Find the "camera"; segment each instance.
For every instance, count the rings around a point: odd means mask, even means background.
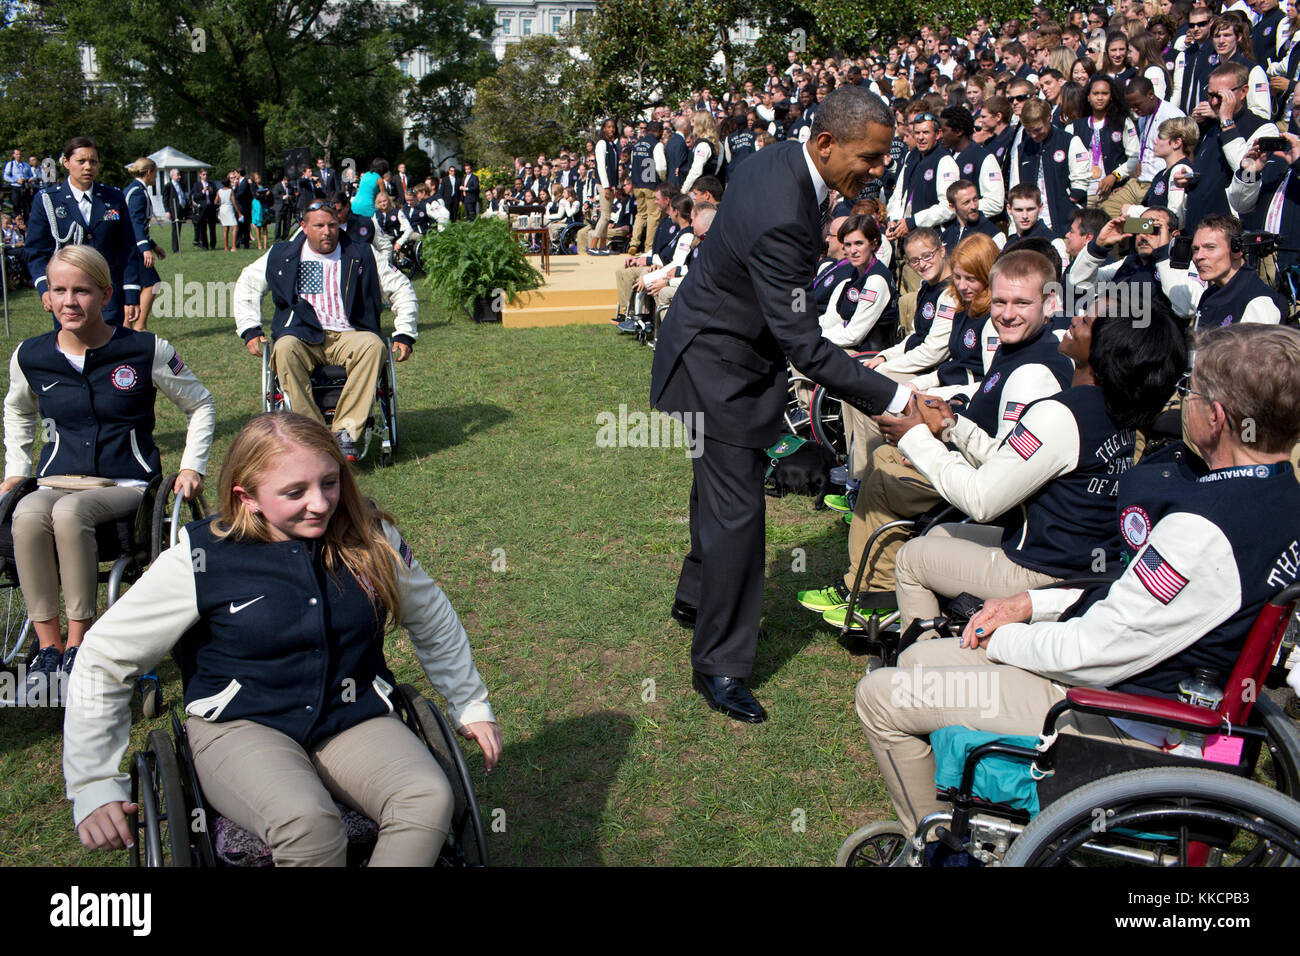
[[[1153,235],[1156,231],[1155,222],[1153,219],[1141,217],[1128,217],[1125,222],[1123,229],[1124,234],[1141,235]]]
[[[1260,137],[1256,142],[1256,147],[1262,155],[1279,151],[1289,152],[1290,144],[1284,137],[1279,136],[1277,137]]]

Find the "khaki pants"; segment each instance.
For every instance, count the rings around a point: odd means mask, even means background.
[[[347,370],[348,378],[339,398],[331,427],[336,432],[343,430],[354,440],[359,439],[374,402],[377,382],[385,357],[385,344],[381,338],[367,331],[351,330],[342,332],[325,331],[323,344],[314,345],[292,335],[282,335],[273,343],[272,358],[275,370],[293,411],[306,415],[324,424],[324,418],[311,396],[310,372],[321,365],[341,365]]]
[[[662,215],[654,201],[656,191],[652,188],[636,188],[633,193],[638,207],[630,238],[629,254],[636,254],[642,250],[650,248],[660,219]]]
[[[920,275],[909,265],[904,260],[900,271],[899,294],[916,293],[920,288],[922,281]],[[900,261],[903,257],[902,249],[904,244],[900,240],[897,244],[897,250],[895,254],[895,262]]]
[[[1059,579],[1018,565],[1007,556],[1000,546],[1002,531],[1001,527],[972,524],[943,524],[923,536],[907,541],[896,556],[895,587],[900,615],[900,627],[904,632],[914,619],[931,619],[939,614],[937,595],[951,598],[965,592],[984,599],[1011,596],[1036,587],[1053,583]],[[923,637],[934,636],[929,631]]]
[[[618,314],[626,314],[636,279],[653,270],[649,267],[641,266],[624,267],[620,266],[615,271],[615,277],[618,296]]]
[[[884,439],[879,427],[872,418],[847,403],[842,403],[841,410],[849,456],[850,477],[860,481],[864,480],[871,470],[876,451],[884,445]],[[915,377],[910,373],[889,372],[877,369],[883,375],[902,384]],[[915,296],[912,296],[912,308],[915,309]]]
[[[984,650],[961,648],[958,638],[915,643],[900,656],[897,667],[875,669],[857,684],[855,706],[901,824],[912,833],[920,819],[949,805],[936,798],[934,757],[927,735],[940,728],[956,725],[998,734],[1038,736],[1049,709],[1065,697],[1065,688],[1029,671],[990,662]],[[1105,718],[1070,713],[1057,722],[1058,729],[1148,749],[1155,749],[1124,736]]]
[[[655,297],[656,305],[657,308],[666,308],[671,302],[680,286],[674,286],[670,284],[665,286]]]
[[[603,188],[600,193],[600,215],[594,231],[594,240],[597,248],[604,245],[611,219],[612,205],[612,196],[607,195]]]
[[[451,787],[440,767],[422,743],[393,715],[369,719],[307,750],[281,732],[249,720],[212,723],[191,717],[186,724],[202,789],[211,807],[269,845],[276,866],[344,866],[346,859],[347,839],[335,800],[361,812],[380,825],[378,840],[370,866],[432,866],[446,840],[454,805]]]
[[[899,317],[900,323],[910,335],[915,329],[915,314],[918,295],[916,291],[905,294],[899,296]]]
[[[1141,204],[1151,184],[1131,177],[1125,183],[1113,190],[1107,198],[1099,204],[1108,217],[1113,218],[1119,216],[1124,205],[1135,204]]]
[[[849,569],[844,578],[845,586],[852,589],[864,545],[875,530],[892,521],[915,517],[943,500],[931,484],[912,467],[904,464],[902,456],[894,446],[882,445],[873,456],[873,468],[860,488],[849,533]],[[894,590],[895,556],[911,534],[902,528],[884,534],[876,541],[860,588],[864,593]]]
[[[95,617],[98,586],[98,550],[95,535],[97,525],[134,514],[142,498],[145,488],[110,486],[78,491],[41,488],[23,497],[15,507],[12,520],[13,544],[20,586],[30,620],[41,622],[57,618],[59,614],[59,584],[61,578],[68,620],[88,621]]]
[[[579,254],[585,254],[588,250],[592,231],[590,225],[584,225],[578,232],[576,236],[576,241],[577,249]]]

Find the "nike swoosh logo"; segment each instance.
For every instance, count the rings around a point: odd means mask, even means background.
[[[229,606],[229,610],[232,615],[238,613],[253,604],[263,599],[266,596],[264,595],[258,597],[237,606],[234,602],[231,602]]]
[[[58,384],[56,381],[55,383],[51,383],[46,385],[42,387],[42,392],[47,392],[51,388]]]

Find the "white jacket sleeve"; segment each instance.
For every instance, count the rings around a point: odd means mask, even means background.
[[[1162,289],[1170,301],[1173,312],[1180,317],[1189,318],[1195,314],[1199,301],[1205,290],[1205,284],[1192,269],[1174,269],[1167,258],[1157,263],[1157,275],[1160,280]]]
[[[1272,115],[1272,103],[1268,77],[1264,70],[1261,66],[1257,65],[1250,69],[1249,74],[1246,100],[1249,110],[1262,119],[1271,121]],[[1266,135],[1277,135],[1274,133]]]
[[[1135,573],[1136,559],[1103,598],[1080,617],[1053,623],[1003,625],[995,631],[987,648],[989,659],[997,663],[1010,664],[1071,685],[1114,685],[1133,677],[1190,646],[1241,608],[1240,576],[1230,543],[1218,527],[1199,515],[1177,512],[1166,515],[1153,529],[1139,559],[1154,548],[1178,590],[1167,603],[1156,597]]]
[[[30,476],[32,469],[31,453],[39,420],[39,408],[37,396],[23,373],[18,360],[18,348],[14,349],[10,362],[9,385],[4,405],[5,478]]]
[[[1000,166],[995,156],[990,152],[978,172],[979,206],[981,213],[987,218],[992,219],[1002,214],[1005,204],[1005,193],[1006,189]]]
[[[696,144],[692,151],[692,164],[680,190],[684,194],[688,194],[696,179],[703,174],[704,167],[711,147],[706,140]]]
[[[1227,195],[1229,203],[1235,213],[1239,217],[1254,210],[1258,201],[1262,186],[1262,179],[1260,174],[1242,168],[1238,168],[1227,189]]]
[[[890,300],[889,285],[883,277],[871,274],[866,280],[860,292],[854,313],[847,323],[835,322],[823,330],[823,337],[834,344],[843,347],[855,346],[865,338],[874,327],[885,310]]]
[[[249,330],[262,328],[262,299],[270,289],[266,279],[269,256],[269,251],[242,270],[232,293],[232,309],[235,318],[237,334],[242,335]]]
[[[1281,314],[1276,302],[1269,296],[1259,296],[1249,302],[1241,317],[1241,322],[1248,323],[1279,324],[1281,320]]]
[[[128,775],[119,771],[129,738],[131,716],[130,703],[135,678],[151,670],[199,619],[190,544],[187,532],[181,529],[177,545],[164,552],[91,628],[79,651],[67,691],[68,699],[64,719],[63,764],[67,795],[73,802],[74,821],[78,824],[95,809],[109,802],[129,800]]]
[[[1244,156],[1251,146],[1261,137],[1277,137],[1279,132],[1275,124],[1271,122],[1265,122],[1260,125],[1248,139],[1238,136],[1227,138],[1222,141],[1222,151],[1229,168],[1234,170],[1239,169]],[[1251,112],[1256,112],[1253,107]]]
[[[214,398],[179,356],[173,346],[162,338],[156,336],[152,375],[152,379],[157,388],[187,416],[187,435],[179,468],[192,470],[202,475],[206,474],[210,447],[215,430],[216,419]]]
[[[608,141],[602,136],[596,145],[596,166],[599,184],[603,188],[612,188],[615,184],[608,182],[607,177],[605,156],[609,146]]]
[[[958,416],[949,439],[968,460],[977,465],[987,461],[993,456],[1019,420],[1019,408],[1031,402],[1057,394],[1062,390],[1053,373],[1044,365],[1034,363],[1022,365],[1015,369],[1008,378],[1001,392],[997,433],[991,436],[965,416]]]
[[[956,301],[950,289],[945,289],[936,302],[936,313],[929,333],[924,340],[912,349],[889,355],[886,362],[876,370],[884,373],[916,373],[933,369],[948,358],[952,323],[957,311]],[[904,342],[890,349],[906,346]]]
[[[980,465],[974,466],[959,452],[951,451],[923,425],[915,426],[900,439],[897,447],[935,487],[939,494],[978,523],[988,522],[1024,501],[1050,481],[1075,469],[1078,464],[1080,441],[1076,421],[1066,407],[1055,401],[1042,401],[1021,417],[1020,423],[1040,444],[1026,455],[1005,441]]]
[[[961,177],[955,160],[950,156],[945,156],[939,160],[935,172],[935,184],[937,200],[933,206],[919,210],[913,210],[912,217],[917,227],[925,227],[940,228],[955,217],[955,211],[946,198],[947,189]]]
[[[1123,122],[1122,141],[1125,153],[1125,159],[1116,169],[1124,178],[1131,178],[1139,175],[1141,168],[1139,157],[1140,144],[1137,131],[1132,119],[1126,117]]]
[[[1078,136],[1073,136],[1070,143],[1068,160],[1070,189],[1086,193],[1091,179],[1091,155]]]
[[[657,177],[661,181],[666,180],[667,170],[667,166],[666,155],[663,142],[655,144],[652,155]]]
[[[469,723],[496,720],[488,699],[488,692],[473,662],[468,638],[456,612],[442,591],[421,566],[396,528],[385,523],[383,532],[399,558],[397,564],[399,592],[402,605],[402,627],[407,631],[431,686],[446,699],[449,717],[458,729]]]
[[[413,342],[418,336],[417,324],[418,316],[418,299],[409,278],[391,266],[386,257],[374,256],[384,297],[389,304],[394,314],[395,334],[409,337]]]

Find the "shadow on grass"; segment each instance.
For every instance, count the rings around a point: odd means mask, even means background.
[[[489,859],[496,865],[547,865],[592,866],[607,865],[601,848],[609,842],[602,826],[609,791],[628,752],[635,726],[631,715],[618,711],[600,711],[547,724],[529,740],[516,744],[508,742],[499,767],[478,789],[477,795],[488,832]],[[493,817],[505,824],[504,832],[493,831]]]
[[[405,454],[423,456],[458,445],[479,434],[511,419],[514,415],[511,411],[498,405],[485,403],[458,404],[432,409],[407,409],[402,406],[399,385],[398,400],[399,449],[398,460]]]

